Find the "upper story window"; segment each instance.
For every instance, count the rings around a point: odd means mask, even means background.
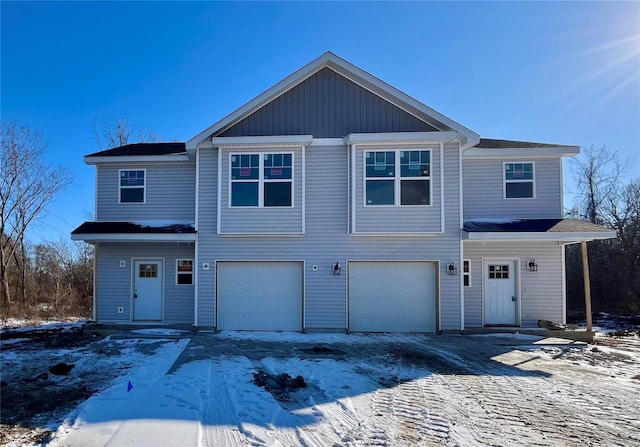
[[[293,182],[293,153],[260,153],[258,154],[230,154],[230,161],[230,206],[235,207],[290,207],[294,204],[292,198]]]
[[[380,205],[420,205],[431,205],[431,150],[396,150],[392,151],[365,151],[365,205],[371,206]]]
[[[145,203],[145,169],[139,170],[119,170],[119,203]]]
[[[508,199],[515,198],[535,198],[534,162],[526,162],[524,163],[504,163],[504,197]]]

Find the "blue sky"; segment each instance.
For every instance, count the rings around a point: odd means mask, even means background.
[[[45,219],[30,232],[32,240],[65,238],[94,208],[94,167],[83,164],[83,155],[99,150],[92,133],[93,123],[125,117],[134,127],[154,132],[167,141],[185,141],[327,50],[331,51],[485,137],[589,146],[608,146],[630,162],[629,178],[640,177],[640,2],[354,2],[282,3],[222,2],[1,2],[1,111],[3,120],[19,120],[44,134],[47,161],[68,166],[77,178],[76,184],[56,200]],[[565,168],[565,189],[572,189],[571,172]]]

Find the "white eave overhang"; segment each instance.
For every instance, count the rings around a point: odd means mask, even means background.
[[[294,147],[309,146],[313,141],[313,135],[283,135],[281,136],[259,136],[237,137],[214,137],[210,139],[211,147],[226,148],[244,148],[267,147]]]
[[[438,132],[409,132],[387,133],[363,133],[349,134],[343,138],[344,144],[351,145],[382,145],[405,144],[436,144],[453,141],[458,139],[460,135],[457,131],[440,131]]]
[[[85,156],[84,159],[85,163],[89,165],[93,165],[105,163],[119,163],[123,164],[130,163],[166,162],[189,162],[191,157],[186,153],[179,153],[181,154],[157,155],[148,155],[126,156]]]
[[[129,234],[125,233],[97,233],[95,234],[72,234],[71,239],[73,240],[91,242],[133,242],[137,241],[146,242],[195,242],[196,238],[196,233],[159,233],[139,234],[133,233]]]
[[[492,159],[506,158],[513,159],[520,158],[524,159],[532,157],[538,158],[543,157],[557,158],[563,156],[572,156],[578,154],[580,150],[579,146],[560,146],[556,147],[511,148],[471,148],[466,150],[463,154],[463,158],[470,158],[483,159],[481,158]]]
[[[599,240],[616,238],[616,231],[590,232],[469,232],[463,231],[463,240],[474,241],[555,241],[569,243],[575,243],[585,241]]]

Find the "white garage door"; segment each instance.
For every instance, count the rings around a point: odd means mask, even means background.
[[[349,330],[367,332],[436,332],[435,264],[431,262],[348,262],[349,303]]]
[[[303,270],[301,262],[217,262],[217,328],[223,330],[267,330],[300,331],[302,327],[302,298]]]

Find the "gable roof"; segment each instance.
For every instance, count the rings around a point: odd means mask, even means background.
[[[479,135],[397,89],[332,53],[328,51],[319,57],[290,75],[230,114],[190,139],[187,143],[187,148],[193,149],[205,142],[210,138],[219,134],[280,96],[324,68],[330,69],[413,115],[439,130],[447,131],[454,130],[460,134],[462,146],[472,146],[478,143]]]
[[[179,142],[172,142],[170,143],[141,143],[129,144],[97,152],[87,155],[87,157],[97,157],[126,156],[160,155],[179,154],[186,153],[186,144]]]

